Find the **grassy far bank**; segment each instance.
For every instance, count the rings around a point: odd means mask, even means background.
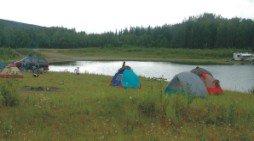
[[[111,77],[105,76],[85,74],[77,75],[66,73],[55,73],[51,72],[35,78],[29,73],[24,73],[24,79],[14,81],[19,97],[19,105],[15,107],[7,107],[2,104],[4,99],[0,95],[0,108],[1,112],[0,117],[0,136],[1,140],[59,140],[63,141],[66,140],[189,140],[245,140],[250,141],[254,139],[254,95],[243,94],[235,92],[225,91],[223,95],[217,96],[209,96],[203,99],[199,98],[194,99],[178,95],[165,96],[163,91],[167,84],[166,82],[149,79],[141,78],[142,88],[138,90],[128,89],[121,89],[109,86]],[[5,84],[2,78],[0,84]]]
[[[138,48],[132,47],[134,48],[95,48],[73,49],[35,49],[34,51],[41,54],[47,58],[51,62],[67,61],[80,60],[129,60],[152,61],[168,61],[178,63],[204,64],[225,64],[240,63],[232,60],[232,56],[234,52],[247,52],[244,50],[218,49],[217,50],[205,49],[178,49],[156,48]]]
[[[30,54],[38,54],[31,49],[18,49],[4,48],[0,48],[0,61],[9,62],[17,61],[17,60],[21,59],[25,56],[29,55]]]
[[[178,63],[193,64],[222,64],[245,63],[253,63],[251,62],[233,61],[232,56],[234,52],[247,52],[247,50],[223,49],[218,49],[214,50],[208,49],[184,49],[180,48],[176,49],[160,48],[153,48],[130,47],[126,48],[94,48],[72,49],[10,49],[8,48],[0,49],[0,60],[9,61],[9,62],[13,61],[18,60],[29,54],[35,54],[44,56],[51,63],[56,62],[84,60],[112,60],[147,61],[166,61]]]

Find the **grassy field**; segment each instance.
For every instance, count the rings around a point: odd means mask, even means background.
[[[174,95],[168,96],[163,93],[167,83],[163,81],[159,81],[151,79],[141,78],[142,88],[137,90],[131,89],[125,89],[108,86],[111,78],[107,76],[83,74],[79,75],[68,73],[56,73],[50,72],[39,76],[38,78],[33,77],[31,73],[24,73],[24,79],[8,81],[2,79],[0,82],[1,88],[7,87],[16,99],[17,103],[12,106],[6,106],[3,94],[0,97],[0,140],[34,140],[38,141],[53,140],[65,141],[74,140],[132,140],[184,140],[189,141],[204,140],[239,140],[250,141],[254,140],[254,94],[244,94],[235,92],[225,91],[223,95],[217,96],[209,96],[206,98],[197,98],[185,97],[181,95]]]
[[[243,50],[219,49],[215,50],[207,49],[199,50],[201,49],[178,49],[156,48],[138,48],[132,47],[134,48],[95,48],[73,49],[37,49],[33,51],[41,54],[47,58],[51,62],[67,61],[80,60],[130,60],[153,61],[168,61],[178,63],[201,64],[222,64],[243,63],[241,62],[232,61],[232,56],[234,52],[246,52]]]

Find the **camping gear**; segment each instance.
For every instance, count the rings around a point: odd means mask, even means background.
[[[16,66],[22,70],[33,70],[34,65],[35,66],[37,70],[38,69],[48,70],[48,63],[46,59],[42,57],[39,57],[34,55],[30,55],[28,56],[27,56],[21,60],[14,63]]]
[[[213,76],[209,71],[203,68],[201,68],[197,66],[195,69],[191,70],[191,72],[201,77],[202,72],[204,72],[212,76]]]
[[[191,72],[183,72],[174,76],[174,77],[169,83],[165,90],[165,93],[170,94],[180,93],[184,95],[196,96],[200,96],[203,97],[208,95],[206,94],[208,94],[205,86],[201,79],[198,76]]]
[[[140,82],[138,77],[137,76],[130,67],[126,66],[125,67],[118,70],[112,79],[111,84],[111,85],[115,86],[119,86],[125,88],[140,88]]]
[[[215,79],[211,73],[205,69],[198,67],[197,67],[194,69],[190,71],[196,74],[196,75],[200,77],[200,78],[203,82],[204,83],[209,94],[218,94],[222,93],[222,89],[219,83],[219,80]]]
[[[0,78],[23,78],[23,75],[21,71],[14,65],[9,65],[5,67],[0,74]]]

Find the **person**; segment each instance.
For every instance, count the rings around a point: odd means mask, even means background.
[[[79,67],[78,67],[73,71],[78,75],[80,74]]]
[[[33,65],[32,68],[33,75],[34,77],[38,77],[39,75],[39,71],[36,65]]]
[[[126,64],[125,60],[122,65],[122,69],[123,68],[125,67],[125,62]]]
[[[124,61],[121,67],[122,68],[119,68],[117,73],[113,78],[111,81],[110,85],[118,86],[121,82],[122,77],[123,73],[126,68],[125,63],[125,61]]]
[[[125,69],[132,69],[128,66],[124,64],[126,64],[125,60],[122,65],[122,67],[118,70],[121,74]]]
[[[119,68],[118,72],[121,73],[124,71],[125,67],[125,61],[124,61],[121,68]]]
[[[214,80],[215,87],[220,87],[220,83],[219,80]]]

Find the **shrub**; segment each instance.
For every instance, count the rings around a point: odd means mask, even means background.
[[[3,100],[2,101],[5,106],[12,106],[10,107],[17,106],[19,103],[19,96],[17,92],[17,84],[15,80],[13,79],[5,79],[1,81],[0,86],[1,89],[0,92],[3,98]]]

